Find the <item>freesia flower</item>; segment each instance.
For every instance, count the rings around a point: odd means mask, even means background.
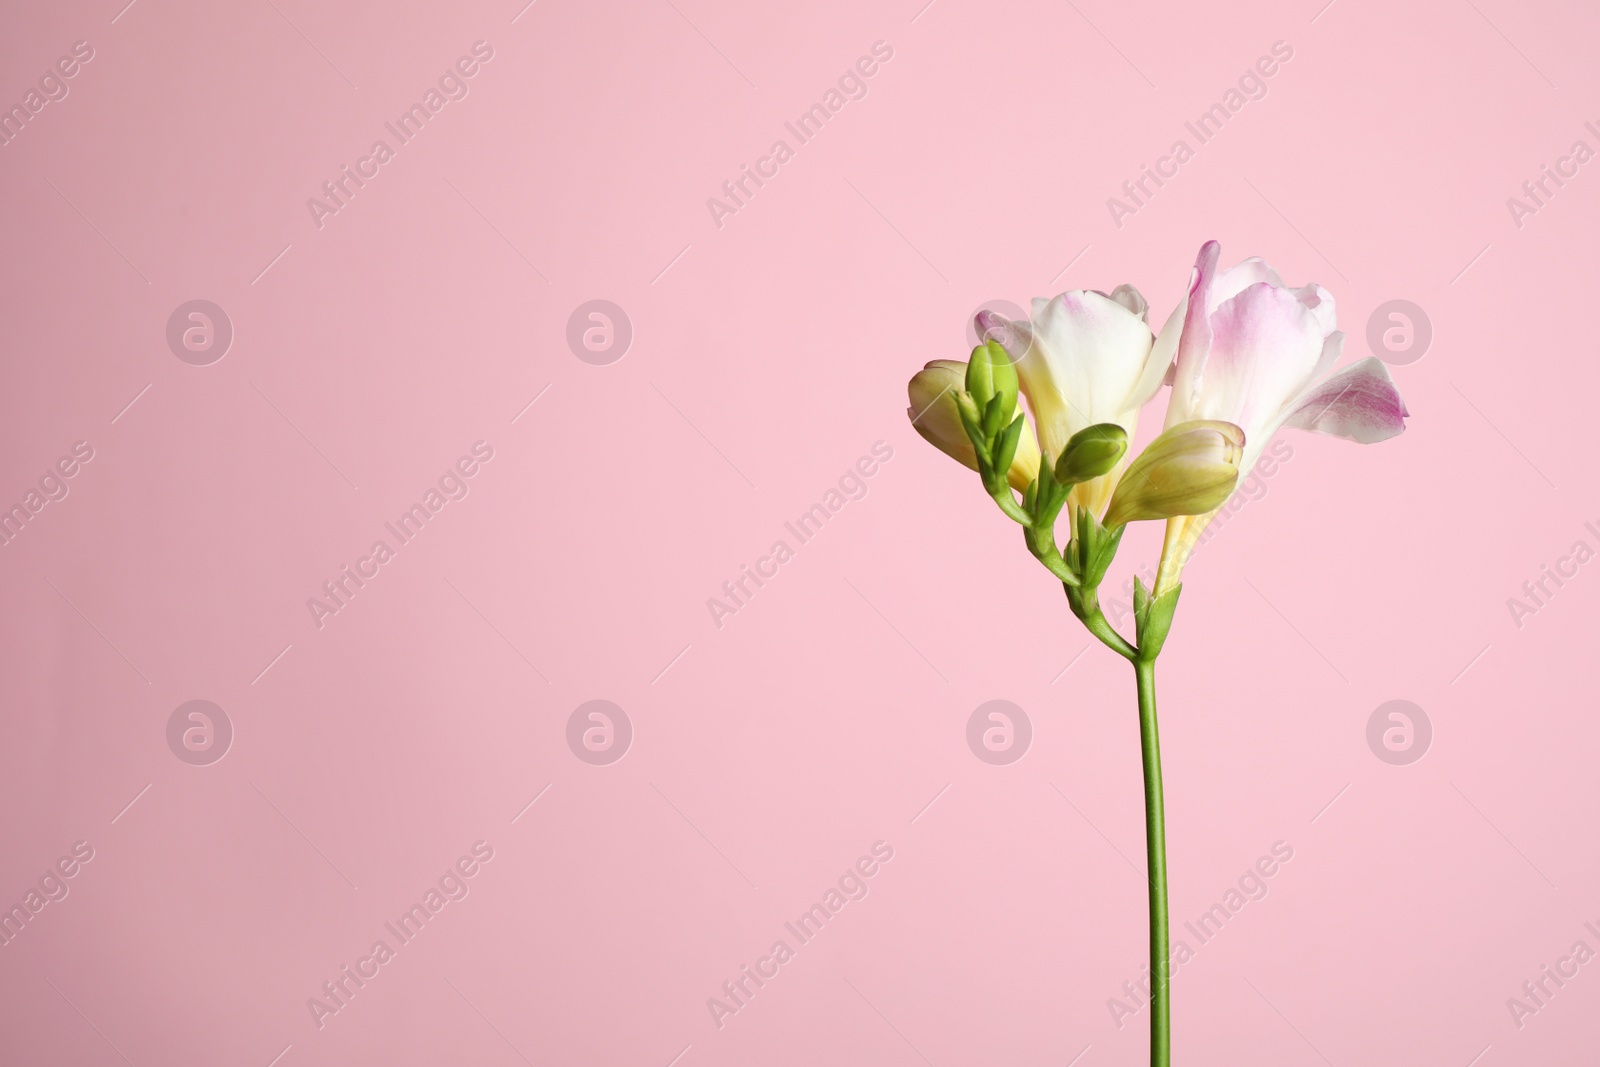
[[[1035,298],[1030,321],[1013,322],[986,310],[976,316],[979,335],[1000,340],[1016,365],[1021,389],[1033,416],[1043,454],[1053,463],[1074,434],[1092,425],[1110,423],[1121,426],[1131,439],[1137,424],[1138,411],[1160,388],[1172,356],[1171,345],[1159,350],[1147,321],[1148,304],[1136,288],[1123,284],[1108,294],[1086,290],[1068,291],[1050,299]],[[1102,517],[1127,461],[1126,457],[1110,473],[1075,486],[1069,501]]]
[[[979,469],[974,446],[961,422],[956,395],[965,388],[966,363],[949,360],[934,360],[913,376],[908,385],[909,406],[907,414],[918,433],[940,450],[973,470]],[[1040,450],[1032,428],[1024,421],[1016,453],[1008,472],[1008,481],[1015,489],[1024,490],[1037,477],[1040,463]]]
[[[1176,347],[1167,428],[1196,420],[1221,420],[1242,428],[1245,439],[1238,470],[1248,472],[1280,427],[1289,426],[1370,444],[1402,433],[1408,412],[1383,362],[1369,357],[1334,372],[1343,348],[1344,334],[1337,330],[1333,296],[1316,283],[1297,289],[1286,288],[1278,274],[1260,258],[1250,258],[1227,270],[1218,270],[1220,244],[1211,240],[1200,249],[1186,300],[1164,326],[1160,345]],[[1174,584],[1199,535],[1217,512],[1170,519],[1155,589],[1160,592]]]
[[[1283,425],[1368,443],[1402,433],[1408,413],[1384,365],[1371,358],[1335,371],[1343,346],[1332,297],[1317,284],[1290,290],[1264,261],[1252,258],[1226,271],[1218,270],[1219,244],[1203,245],[1184,300],[1157,336],[1151,335],[1144,298],[1129,285],[1107,294],[1080,290],[1034,301],[1031,319],[1015,323],[985,310],[975,319],[982,339],[967,364],[935,360],[911,380],[911,417],[921,435],[980,474],[984,490],[1007,518],[1022,526],[1028,550],[1064,588],[1069,608],[1091,634],[1133,666],[1136,682],[1145,803],[1149,917],[1150,1064],[1171,1067],[1170,930],[1163,789],[1156,705],[1156,662],[1171,631],[1181,589],[1177,583],[1196,538]],[[1132,580],[1133,634],[1131,640],[1106,618],[1098,593],[1130,522],[1165,518],[1168,531],[1154,587]],[[1128,448],[1140,408],[1168,380],[1174,386],[1164,430],[1130,462]],[[1059,545],[1056,522],[1070,501],[1068,542]]]

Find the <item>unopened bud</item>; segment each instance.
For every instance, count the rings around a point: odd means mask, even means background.
[[[963,385],[968,366],[958,361],[937,360],[930,363],[909,381],[908,390],[910,405],[907,414],[917,432],[941,451],[973,470],[979,469],[974,446],[962,422],[960,406],[962,400],[967,400],[969,415],[975,423],[979,420],[978,410],[964,394]],[[1024,490],[1037,476],[1040,465],[1040,451],[1032,427],[1024,420],[1007,478],[1013,487]]]
[[[1237,426],[1229,422],[1204,420],[1182,423],[1162,433],[1135,459],[1121,478],[1104,522],[1109,528],[1132,521],[1208,513],[1223,504],[1233,491],[1239,475],[1238,464],[1243,452],[1244,432]]]
[[[966,391],[971,393],[980,411],[987,411],[991,399],[997,396],[1002,397],[1001,414],[1002,425],[1009,424],[1016,409],[1019,382],[1016,370],[1005,350],[998,342],[989,341],[972,350],[966,373]]]
[[[1115,467],[1127,450],[1127,433],[1119,424],[1104,423],[1091,426],[1079,431],[1070,438],[1054,468],[1056,479],[1060,484],[1070,486],[1103,476]]]

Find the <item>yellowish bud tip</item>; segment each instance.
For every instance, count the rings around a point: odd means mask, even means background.
[[[982,418],[982,412],[965,387],[970,365],[950,360],[934,360],[908,382],[908,418],[921,436],[943,452],[972,470],[979,469],[973,444],[962,422],[961,411],[964,406],[970,419],[976,423]],[[1040,463],[1040,450],[1032,427],[1025,422],[1008,475],[1008,481],[1014,488],[1023,489],[1037,477]]]
[[[1131,464],[1120,480],[1104,523],[1109,527],[1133,521],[1205,514],[1224,503],[1236,485],[1245,440],[1243,430],[1229,422],[1202,420],[1179,424],[1158,436]]]

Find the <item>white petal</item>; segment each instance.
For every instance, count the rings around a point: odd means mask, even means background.
[[[1337,321],[1335,300],[1330,292],[1316,283],[1312,283],[1293,291],[1302,304],[1314,312],[1326,335],[1330,334],[1336,329]]]
[[[1049,300],[1035,300],[1032,327],[1033,350],[1016,365],[1023,390],[1038,421],[1040,441],[1046,455],[1056,457],[1071,435],[1089,425],[1116,421],[1131,433],[1136,412],[1128,411],[1128,401],[1145,368],[1153,340],[1148,324],[1121,302],[1092,291],[1070,291]]]
[[[1319,382],[1330,375],[1342,356],[1346,335],[1341,331],[1333,331],[1325,340],[1322,352],[1309,379],[1311,383]]]
[[[1109,294],[1109,298],[1118,303],[1143,320],[1148,321],[1148,303],[1140,291],[1134,286],[1130,284],[1123,284],[1118,286]]]
[[[1179,337],[1183,328],[1186,303],[1180,303],[1170,314],[1155,340],[1144,372],[1134,394],[1134,399],[1141,405],[1154,396],[1162,384],[1172,385],[1176,369],[1174,360],[1177,352]],[[1175,398],[1169,407],[1176,404]]]
[[[1207,311],[1213,311],[1222,303],[1251,285],[1265,283],[1277,288],[1283,288],[1284,284],[1276,270],[1259,257],[1251,257],[1229,268],[1219,271],[1207,295]]]

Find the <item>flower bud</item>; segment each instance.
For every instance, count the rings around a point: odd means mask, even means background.
[[[957,361],[934,360],[911,379],[908,386],[910,405],[907,414],[918,433],[940,450],[973,470],[979,470],[974,446],[963,425],[958,408],[957,395],[963,389],[964,375],[969,374],[969,365]],[[1040,464],[1040,451],[1032,427],[1024,420],[1015,455],[1008,471],[1008,481],[1015,489],[1024,489],[1037,477]]]
[[[1114,423],[1104,423],[1087,427],[1072,436],[1063,450],[1054,469],[1056,480],[1063,485],[1071,486],[1105,475],[1115,467],[1127,450],[1127,433],[1121,426]]]
[[[1236,485],[1245,441],[1243,430],[1230,422],[1204,420],[1181,423],[1159,435],[1131,464],[1119,482],[1104,523],[1110,528],[1132,521],[1209,513],[1227,500]]]
[[[993,397],[1001,396],[1000,421],[1003,426],[1009,424],[1015,412],[1019,385],[1018,375],[1009,355],[998,342],[989,341],[972,350],[966,373],[966,391],[972,395],[980,411],[986,413]]]

